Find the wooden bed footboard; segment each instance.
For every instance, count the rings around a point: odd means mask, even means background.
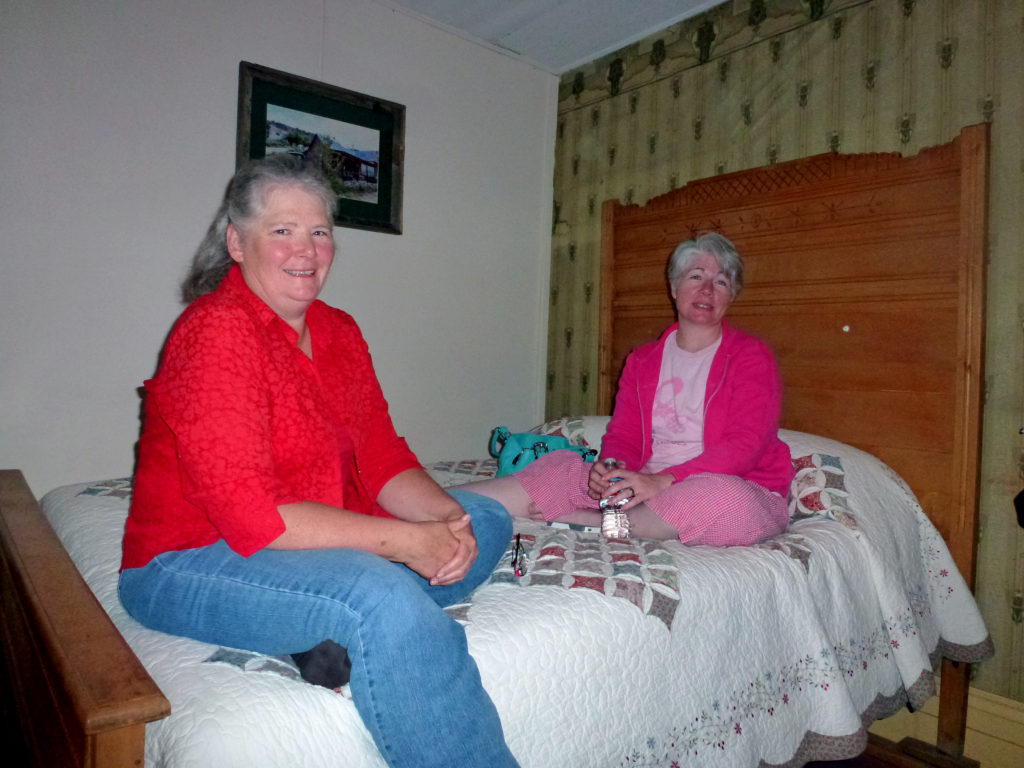
[[[0,594],[2,598],[2,689],[0,693],[6,754],[14,754],[16,764],[97,767],[143,766],[146,723],[169,716],[171,705],[151,678],[79,574],[39,506],[19,470],[0,470]]]

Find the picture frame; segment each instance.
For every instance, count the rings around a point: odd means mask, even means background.
[[[236,169],[252,159],[280,152],[301,155],[321,163],[324,172],[338,195],[335,225],[401,235],[404,150],[405,109],[403,105],[314,80],[243,61],[239,65],[239,81],[236,149]]]

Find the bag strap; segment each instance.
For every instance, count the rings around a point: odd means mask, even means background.
[[[497,458],[500,454],[502,446],[507,442],[510,436],[510,432],[508,428],[500,425],[493,430],[489,448],[490,455]]]

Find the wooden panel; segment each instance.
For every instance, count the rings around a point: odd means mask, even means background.
[[[599,408],[609,413],[622,363],[632,348],[657,336],[673,318],[664,272],[671,252],[681,242],[711,229],[731,238],[744,259],[746,287],[728,313],[729,321],[767,340],[776,353],[785,384],[783,426],[830,437],[874,453],[904,477],[943,536],[966,582],[973,587],[976,551],[981,398],[983,384],[984,286],[988,127],[967,127],[955,141],[905,159],[896,154],[824,155],[692,182],[641,207],[605,202],[603,209]],[[943,713],[938,746],[950,755],[962,748],[968,665],[943,666]]]
[[[3,579],[3,660],[11,681],[4,707],[19,712],[22,738],[29,761],[39,765],[113,766],[142,765],[145,723],[168,716],[170,706],[78,573],[18,471],[0,469],[0,575]]]
[[[0,640],[3,646],[0,658],[0,669],[4,672],[1,696],[3,701],[5,744],[10,749],[13,744],[22,761],[15,760],[15,764],[77,766],[84,765],[83,745],[86,741],[71,712],[60,704],[60,685],[46,665],[36,665],[35,660],[46,655],[46,650],[40,645],[18,596],[17,577],[6,557],[0,560],[0,603],[3,619],[0,628]],[[46,713],[45,720],[38,719],[38,713]]]

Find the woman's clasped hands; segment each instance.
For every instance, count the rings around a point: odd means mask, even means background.
[[[478,547],[469,515],[449,520],[416,522],[412,524],[415,535],[410,539],[409,552],[401,559],[408,567],[430,581],[432,586],[445,586],[456,583],[466,576],[477,557]]]
[[[673,478],[669,475],[638,472],[625,469],[623,462],[596,461],[591,467],[588,478],[588,489],[590,496],[596,500],[609,499],[610,504],[625,511],[638,506],[667,488],[672,484]]]

